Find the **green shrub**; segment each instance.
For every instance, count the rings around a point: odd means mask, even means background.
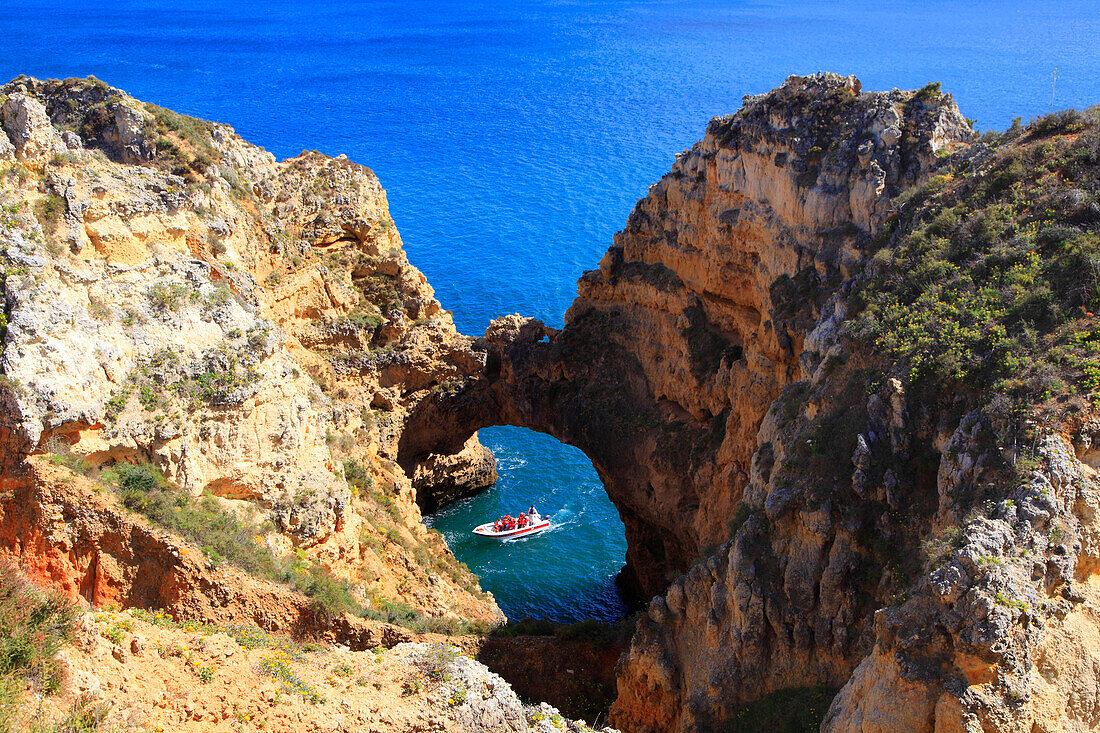
[[[586,641],[605,648],[617,645],[624,645],[628,642],[636,627],[638,614],[631,614],[613,623],[599,621],[588,619],[569,624],[556,622],[545,619],[533,619],[527,618],[508,622],[491,630],[491,635],[506,638],[524,635],[539,636],[553,636],[560,641]]]
[[[1100,389],[1100,333],[1092,312],[1100,310],[1100,224],[1082,214],[1100,184],[1100,129],[1094,112],[1057,115],[1033,122],[1026,133],[990,154],[986,174],[955,179],[939,178],[933,198],[911,197],[901,203],[890,227],[889,247],[876,253],[853,299],[857,315],[849,324],[849,333],[870,343],[890,360],[891,370],[913,382],[926,378],[963,385],[988,394],[991,401],[999,394],[1024,402],[1043,400],[1068,391],[1090,392]],[[1075,139],[1056,135],[1084,129]]]
[[[352,489],[356,496],[363,495],[373,490],[375,485],[374,479],[368,470],[354,459],[350,459],[343,462],[343,466],[346,480],[348,484]]]
[[[425,650],[416,655],[413,661],[417,668],[421,670],[429,680],[437,683],[445,681],[449,678],[454,663],[460,655],[458,649],[445,643],[433,643]]]
[[[356,311],[349,314],[346,320],[355,327],[360,329],[373,330],[383,323],[383,319],[380,313],[375,310],[369,311]]]
[[[134,491],[144,495],[159,490],[167,490],[168,483],[160,470],[150,464],[139,464],[119,463],[113,469],[124,499]]]
[[[182,304],[183,298],[187,291],[186,285],[178,284],[169,284],[162,282],[157,282],[147,290],[147,298],[154,309],[162,313],[178,310]]]
[[[376,504],[383,508],[392,520],[397,523],[402,523],[403,519],[400,510],[391,497],[379,491],[370,491],[369,496]],[[393,537],[393,541],[401,543],[400,537]]]
[[[193,181],[199,180],[203,172],[221,157],[212,142],[213,126],[210,122],[174,112],[150,103],[145,103],[146,110],[152,114],[155,139],[156,162],[162,168]]]
[[[941,533],[922,542],[921,548],[926,560],[932,568],[941,565],[949,559],[955,549],[962,546],[964,539],[962,528],[957,526],[948,526]]]
[[[474,621],[466,621],[450,618],[427,617],[409,605],[401,601],[394,601],[376,595],[371,598],[371,605],[362,611],[363,617],[401,626],[419,633],[435,633],[448,635],[488,633],[489,629],[486,623]]]
[[[356,284],[366,301],[377,307],[383,315],[394,309],[404,308],[404,300],[398,289],[396,279],[391,276],[376,274],[357,280]]]
[[[733,517],[727,522],[728,532],[728,537],[732,539],[753,511],[743,500],[738,506]]]
[[[360,612],[360,606],[355,600],[347,583],[338,579],[322,566],[315,563],[304,573],[298,575],[293,582],[295,589],[310,597],[313,610],[323,618],[332,619],[346,612]]]
[[[193,671],[200,681],[204,683],[208,683],[212,681],[214,677],[214,670],[209,665],[198,665]]]
[[[159,471],[150,465],[133,465],[122,463],[107,471],[108,482],[113,472],[117,479],[117,493],[124,506],[145,516],[155,523],[180,535],[202,548],[207,555],[230,562],[253,574],[270,579],[281,579],[285,582],[289,575],[277,558],[258,539],[258,530],[240,521],[235,513],[221,508],[213,497],[207,496],[195,498],[170,486]]]
[[[930,82],[916,92],[916,97],[919,99],[936,100],[942,95],[941,82]]]
[[[45,231],[50,231],[56,228],[66,210],[67,206],[65,199],[59,196],[53,194],[49,194],[43,199],[38,200],[34,206],[34,211],[36,216]]]
[[[43,592],[22,577],[16,568],[5,562],[0,562],[0,732],[5,733],[11,729],[22,695],[22,689],[26,682],[45,693],[57,692],[61,682],[61,669],[53,656],[73,640],[76,612],[71,603],[56,593]]]
[[[93,296],[89,296],[89,306],[88,310],[93,319],[100,321],[107,322],[111,320],[113,315],[113,311],[109,305],[104,299]]]
[[[1026,132],[1034,136],[1043,137],[1059,134],[1071,134],[1083,130],[1087,122],[1085,115],[1075,109],[1065,109],[1035,118],[1026,126]]]

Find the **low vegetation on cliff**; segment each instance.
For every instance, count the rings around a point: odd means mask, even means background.
[[[346,612],[402,626],[418,633],[466,634],[487,632],[491,626],[484,622],[427,616],[415,607],[368,588],[365,596],[350,582],[336,577],[321,563],[308,561],[303,551],[282,556],[270,550],[269,541],[275,529],[271,522],[258,519],[254,510],[244,518],[209,494],[194,498],[176,487],[152,464],[120,463],[98,470],[72,454],[49,456],[52,463],[84,473],[115,493],[122,505],[199,547],[213,567],[227,562],[256,577],[286,585],[310,598],[314,613],[329,620]],[[415,555],[418,562],[453,576],[454,582],[462,583],[461,572],[470,572],[456,560],[447,557],[440,538],[430,534],[428,540],[413,542],[398,529],[401,519],[394,504],[382,492],[369,491],[365,502],[377,502],[373,510],[364,506],[360,511],[371,520],[384,540]],[[360,467],[349,461],[349,479],[353,485],[366,486]],[[365,533],[363,540],[370,551],[386,554],[382,542]]]
[[[73,642],[75,634],[76,610],[72,603],[55,592],[42,591],[22,577],[14,565],[0,561],[0,733],[13,733],[18,730],[32,730],[36,733],[58,733],[92,730],[103,714],[102,706],[77,699],[68,715],[56,726],[26,720],[23,711],[24,698],[29,695],[53,695],[59,691],[64,680],[64,671],[56,654]]]
[[[199,547],[213,566],[228,562],[256,577],[285,584],[309,597],[317,614],[329,617],[360,610],[348,583],[337,579],[321,564],[307,562],[304,556],[279,557],[268,548],[267,537],[275,530],[270,522],[258,522],[254,517],[242,518],[233,510],[227,509],[212,496],[192,497],[171,484],[157,468],[150,464],[121,463],[99,470],[90,467],[77,457],[54,455],[52,461],[95,477],[101,484],[113,489],[122,505]]]
[[[892,359],[896,372],[908,380],[930,379],[959,385],[1021,406],[1075,393],[1100,400],[1100,324],[1093,314],[1100,309],[1100,107],[1083,112],[1069,110],[1037,118],[1027,125],[1016,124],[1003,134],[989,134],[977,146],[922,187],[907,192],[895,203],[898,209],[882,238],[888,245],[876,252],[856,299],[862,310],[851,328]]]

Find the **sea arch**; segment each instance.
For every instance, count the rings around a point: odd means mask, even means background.
[[[667,486],[664,477],[684,476],[689,469],[679,451],[668,449],[675,444],[692,445],[699,436],[676,435],[678,430],[695,431],[695,420],[680,420],[651,395],[638,358],[606,336],[615,316],[594,310],[571,318],[570,326],[560,332],[532,319],[510,316],[495,320],[474,347],[484,354],[484,369],[457,391],[442,391],[419,403],[408,417],[398,446],[398,462],[409,475],[431,454],[456,454],[476,431],[503,424],[540,431],[582,451],[591,463],[623,522],[627,543],[626,564],[619,578],[620,587],[629,598],[647,599],[660,591],[695,558],[697,543],[681,519],[699,505],[679,480]]]

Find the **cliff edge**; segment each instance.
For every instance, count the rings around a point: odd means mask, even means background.
[[[114,520],[98,524],[106,534],[67,543],[62,518],[45,510],[66,497],[49,491],[27,457],[48,456],[60,469],[81,472],[117,493],[122,515],[134,510],[208,548],[208,560],[217,566],[229,550],[203,535],[217,527],[261,547],[264,573],[300,586],[342,584],[355,602],[389,618],[399,613],[454,623],[500,621],[502,613],[440,539],[422,525],[413,482],[392,460],[409,407],[480,366],[480,360],[404,253],[378,179],[364,166],[310,151],[283,162],[244,141],[228,126],[190,118],[138,100],[95,79],[46,81],[21,77],[0,88],[0,194],[4,305],[0,432],[5,504],[4,553],[94,603],[141,604],[142,562],[113,537]],[[466,471],[461,486],[450,476],[447,491],[475,490],[496,480],[493,457],[472,437],[444,460]],[[420,492],[431,494],[431,472],[417,478]]]

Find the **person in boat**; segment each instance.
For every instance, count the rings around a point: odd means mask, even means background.
[[[521,513],[518,518],[517,525],[518,529],[527,526],[528,521],[526,513]]]
[[[533,524],[538,523],[540,516],[536,510],[535,506],[531,505],[528,511],[528,516]]]

